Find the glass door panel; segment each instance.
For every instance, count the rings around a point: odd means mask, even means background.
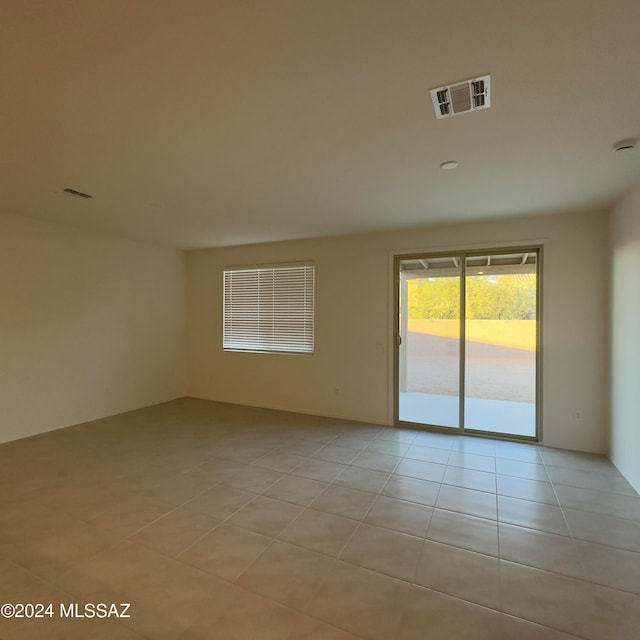
[[[455,428],[460,428],[460,341],[461,263],[458,257],[408,259],[400,262],[400,358],[398,412],[400,421]]]
[[[537,267],[536,253],[520,255],[467,256],[466,261],[465,298],[465,379],[464,412],[466,429],[531,437],[536,436]]]

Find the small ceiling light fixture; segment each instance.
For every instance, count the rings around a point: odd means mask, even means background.
[[[89,194],[70,188],[66,188],[65,187],[64,192],[71,195],[85,199],[89,199],[93,197]]]
[[[440,168],[444,170],[451,170],[456,168],[460,165],[457,161],[451,160],[449,161],[445,161],[440,164]]]

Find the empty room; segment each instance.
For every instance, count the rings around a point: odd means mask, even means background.
[[[0,639],[224,640],[630,640],[640,635],[640,71],[640,4],[635,0],[271,0],[2,0],[0,12]]]

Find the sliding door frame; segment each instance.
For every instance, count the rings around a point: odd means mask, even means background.
[[[480,249],[452,251],[403,253],[394,255],[393,266],[393,307],[394,329],[393,341],[394,347],[393,365],[394,425],[401,428],[414,428],[451,434],[455,433],[495,439],[531,442],[542,442],[542,349],[543,325],[542,321],[543,257],[543,245],[533,245],[492,247]],[[536,337],[535,414],[535,436],[527,436],[490,432],[465,427],[465,373],[466,361],[465,357],[466,333],[466,258],[514,253],[536,253]],[[400,265],[402,261],[410,260],[446,258],[460,258],[460,296],[459,307],[460,311],[459,364],[459,427],[452,427],[403,421],[399,417],[400,391],[400,365],[401,351],[404,346],[400,323],[408,319],[401,317],[401,278]]]

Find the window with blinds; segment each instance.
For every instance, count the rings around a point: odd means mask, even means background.
[[[314,266],[310,264],[287,265],[229,269],[224,271],[223,350],[234,351],[297,353],[314,353]]]

